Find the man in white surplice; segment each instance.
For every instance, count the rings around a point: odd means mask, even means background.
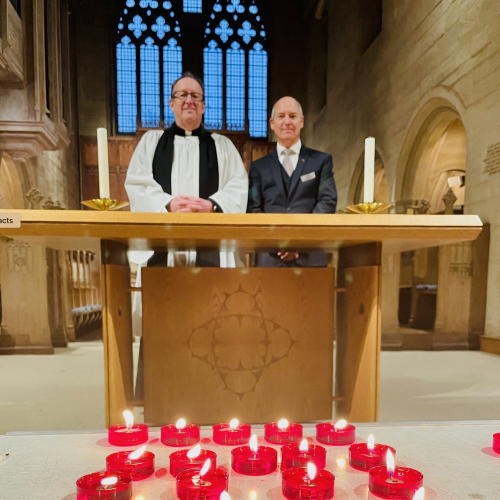
[[[173,84],[170,102],[176,122],[166,131],[151,130],[146,133],[137,146],[128,169],[125,185],[132,211],[151,212],[207,213],[211,212],[228,213],[245,213],[248,193],[248,177],[239,153],[232,142],[224,136],[207,132],[201,125],[205,107],[203,82],[190,73],[184,73],[182,77]],[[207,266],[236,267],[235,254],[221,250],[220,254],[212,252],[197,252],[193,250],[180,252],[156,253],[147,265],[166,266]]]

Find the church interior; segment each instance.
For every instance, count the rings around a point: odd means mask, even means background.
[[[111,215],[136,228],[142,221],[126,207],[116,212],[90,211],[81,202],[100,198],[98,128],[108,129],[110,199],[129,202],[124,180],[135,149],[148,130],[170,128],[175,118],[169,104],[172,84],[186,71],[203,79],[206,105],[204,127],[233,141],[245,167],[275,151],[277,139],[268,124],[274,102],[287,95],[299,100],[305,116],[302,144],[331,155],[338,197],[336,217],[347,225],[363,216],[369,237],[354,236],[372,254],[356,265],[339,238],[326,275],[301,275],[303,290],[295,302],[273,301],[282,310],[272,327],[279,344],[258,372],[243,369],[248,359],[264,345],[250,337],[235,348],[232,340],[212,359],[195,326],[187,341],[192,357],[210,367],[232,399],[203,399],[202,425],[216,424],[219,413],[208,411],[215,401],[228,412],[234,398],[244,409],[259,405],[259,381],[293,351],[294,340],[282,321],[307,302],[299,322],[318,321],[318,332],[309,332],[312,356],[331,378],[316,390],[329,392],[326,405],[314,409],[314,396],[293,418],[309,425],[348,417],[371,426],[385,439],[394,424],[396,438],[403,444],[405,423],[443,426],[452,422],[467,425],[462,439],[449,446],[472,447],[474,428],[484,425],[488,443],[476,443],[482,466],[499,477],[500,451],[490,450],[489,435],[500,431],[500,212],[496,201],[500,191],[500,10],[498,0],[272,0],[0,0],[0,211],[21,214],[34,224],[25,238],[0,228],[0,499],[25,500],[14,458],[1,462],[11,436],[65,431],[86,434],[121,422],[121,411],[131,409],[137,422],[157,427],[195,406],[181,392],[168,392],[180,365],[154,359],[146,332],[169,322],[169,312],[152,310],[156,300],[174,300],[161,282],[179,290],[179,300],[190,301],[190,293],[200,285],[199,300],[229,316],[232,300],[259,302],[258,296],[288,288],[292,278],[272,284],[252,266],[252,255],[247,254],[245,264],[263,284],[254,294],[244,290],[246,274],[236,293],[217,288],[215,275],[169,275],[167,270],[146,269],[141,252],[129,252],[125,275],[113,272],[115,245],[106,246],[106,231],[114,238]],[[452,500],[499,498],[498,481],[485,472],[483,479],[451,486],[439,476],[424,497]],[[353,215],[347,207],[364,204],[365,138],[375,137],[374,201],[386,205],[384,215]],[[365,321],[364,305],[353,307],[350,285],[378,265],[373,286],[359,287],[356,293],[377,296],[378,312]],[[66,496],[49,490],[55,475],[45,478],[45,492],[31,498],[69,500],[102,498],[75,496],[74,481],[86,472],[82,459],[70,475]],[[387,245],[378,236],[374,219],[398,232],[402,240],[434,240],[443,244]],[[139,241],[170,238],[168,220],[153,219],[151,228],[138,233],[135,250],[144,250]],[[281,498],[280,488],[247,493],[246,482],[229,489],[232,499]],[[77,220],[76,211],[84,218],[78,235],[51,247],[52,238],[64,238],[63,223]],[[363,485],[351,491],[341,482],[337,499],[378,498]],[[482,226],[475,236],[459,236],[458,226],[476,215]],[[151,494],[132,498],[176,498],[151,485]],[[326,294],[313,306],[303,297],[324,288]],[[171,318],[190,317],[193,306],[181,305]],[[247,312],[257,322],[270,322],[264,310]],[[131,338],[125,356],[119,336],[121,328]],[[90,225],[103,223],[97,246]],[[338,460],[348,460],[345,452],[337,457],[335,476],[344,477]],[[153,348],[161,351],[164,340],[159,327]],[[298,394],[306,387],[300,383],[300,367],[293,383]],[[151,384],[153,377],[166,377],[161,390]],[[232,367],[221,371],[216,365],[225,356]],[[375,333],[365,339],[354,331],[359,328]],[[373,395],[376,410],[362,410]],[[248,409],[252,424],[266,424]],[[152,404],[154,390],[167,402]],[[445,467],[436,465],[434,475],[447,475]],[[357,393],[361,377],[370,388]],[[119,300],[119,317],[109,312]],[[300,237],[316,234],[309,226]],[[131,319],[124,327],[122,310]],[[112,297],[113,286],[124,290]],[[109,341],[113,327],[118,340]]]

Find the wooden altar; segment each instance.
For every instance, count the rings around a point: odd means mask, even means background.
[[[338,413],[352,421],[375,422],[378,410],[380,342],[381,258],[383,251],[395,252],[473,240],[480,234],[482,225],[477,216],[348,215],[226,214],[158,214],[114,212],[16,210],[22,217],[21,229],[1,229],[2,235],[60,250],[86,250],[100,252],[102,262],[103,312],[103,332],[105,353],[106,425],[122,422],[122,411],[133,403],[133,379],[130,280],[126,250],[217,249],[246,252],[282,248],[336,252],[338,256],[336,269],[192,269],[145,269],[143,285],[143,325],[145,360],[145,418],[149,423],[160,424],[182,415],[199,423],[208,423],[237,416],[252,423],[282,416],[296,420],[307,421],[331,418],[332,396]],[[332,387],[334,333],[336,341],[336,388]]]

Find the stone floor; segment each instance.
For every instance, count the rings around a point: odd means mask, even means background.
[[[103,350],[101,342],[70,344],[68,349],[57,349],[54,356],[0,356],[0,434],[10,431],[41,430],[100,429],[104,426]],[[489,420],[498,419],[500,414],[500,357],[478,352],[408,352],[383,352],[381,362],[381,392],[380,421],[391,422],[466,420]],[[133,347],[138,354],[138,342]],[[140,421],[140,410],[136,409],[137,416]]]

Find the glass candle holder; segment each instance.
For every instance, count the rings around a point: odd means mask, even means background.
[[[264,446],[259,446],[256,451],[252,451],[249,446],[241,446],[243,447],[234,448],[231,452],[231,466],[234,471],[245,475],[256,476],[267,475],[277,470],[277,465],[278,455],[276,450],[270,447]]]
[[[109,427],[108,432],[108,440],[111,445],[118,446],[132,446],[142,444],[148,442],[148,426],[145,424],[134,424],[129,430],[125,424],[120,424]]]
[[[387,465],[386,460],[387,450],[390,450],[395,458],[396,450],[393,448],[385,445],[375,444],[373,450],[369,451],[367,443],[360,443],[349,446],[349,463],[354,468],[361,471],[369,471],[372,467],[383,466]]]
[[[369,472],[369,490],[374,494],[385,499],[394,500],[412,500],[417,490],[423,486],[423,475],[418,471],[404,467],[395,467],[394,476],[390,477],[385,466],[373,467]]]
[[[132,499],[132,477],[119,474],[111,474],[108,472],[97,472],[92,474],[86,475],[77,480],[76,484],[77,488],[77,500],[128,500]],[[104,478],[116,477],[118,481],[113,486],[103,486],[101,482]]]
[[[495,452],[500,454],[500,433],[498,433],[493,435],[493,449]]]
[[[235,446],[248,443],[251,436],[251,425],[244,423],[240,423],[235,429],[231,429],[230,424],[222,423],[213,425],[213,441],[218,444],[224,445]]]
[[[146,451],[137,459],[130,459],[129,456],[134,451],[123,451],[111,454],[106,459],[107,470],[109,474],[119,474],[128,475],[135,481],[145,479],[153,475],[155,468],[155,456],[152,452]]]
[[[298,442],[302,440],[302,434],[303,428],[301,424],[293,423],[289,423],[287,427],[283,429],[278,426],[278,423],[272,422],[264,425],[264,439],[270,443],[279,444],[287,444],[294,443]]]
[[[318,442],[329,445],[338,446],[348,445],[355,442],[355,426],[351,425],[347,425],[342,429],[336,429],[334,424],[330,423],[321,423],[316,425],[316,438]]]
[[[200,441],[200,426],[193,424],[188,424],[184,427],[180,429],[173,424],[161,427],[161,441],[164,445],[174,447],[181,447],[190,446],[196,444]]]
[[[292,445],[282,446],[281,451],[282,456],[281,469],[283,470],[306,467],[308,463],[314,463],[317,469],[324,469],[326,466],[326,450],[324,447],[317,445],[309,445],[308,450],[306,451],[301,451],[298,444],[290,444]]]
[[[207,459],[211,459],[211,467],[216,469],[216,462],[217,456],[215,452],[202,449],[197,458],[188,458],[187,454],[189,450],[180,450],[169,455],[170,463],[170,474],[175,477],[181,472],[187,470],[200,471]]]
[[[334,498],[334,486],[335,476],[331,473],[325,470],[319,470],[313,480],[309,479],[306,468],[286,469],[282,474],[282,490],[283,496],[289,500],[328,500]]]
[[[177,496],[180,500],[219,500],[222,492],[228,490],[228,484],[229,474],[225,471],[221,469],[211,469],[200,480],[199,471],[191,470],[186,470],[178,474],[176,478]]]

